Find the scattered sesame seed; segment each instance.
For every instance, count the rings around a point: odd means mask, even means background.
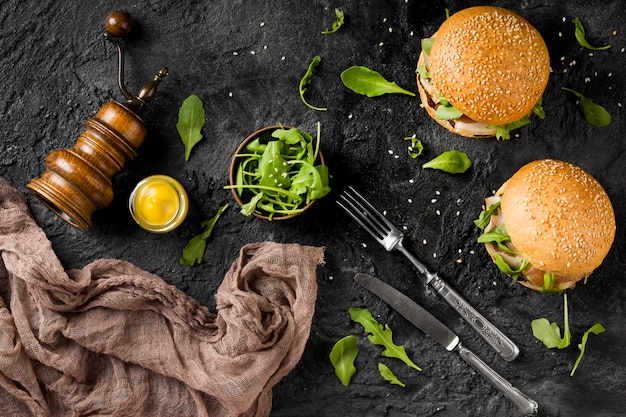
[[[228,95],[230,96],[228,97],[233,97],[233,93],[231,92],[230,91]]]
[[[365,248],[367,247],[367,244],[365,243],[361,243],[362,247]]]
[[[616,36],[617,35],[617,31],[615,29],[612,33],[613,36]]]
[[[394,150],[389,149],[388,152],[391,156],[394,152],[392,151]]]
[[[441,196],[441,193],[438,189],[437,191],[436,189],[435,194],[439,196],[440,194]]]
[[[588,54],[590,57],[594,56],[594,54],[595,53],[591,52]]]
[[[262,22],[260,23],[260,27],[262,27],[266,24],[263,22]]]
[[[407,201],[409,202],[407,203],[412,203],[413,201],[413,200],[409,198]]]
[[[352,113],[351,115],[350,113],[348,116],[348,119],[352,119],[353,117]]]
[[[391,34],[393,32],[393,28],[389,27],[388,30]]]
[[[384,17],[382,21],[384,22],[388,21],[387,20],[386,16],[385,19]]]
[[[377,45],[381,47],[385,44],[382,42],[381,42]]]
[[[460,211],[456,211],[456,216],[460,216],[461,212]]]
[[[251,55],[255,55],[257,53],[253,50],[251,51],[250,52]]]
[[[617,103],[618,107],[620,107],[621,109],[622,105],[621,103]]]
[[[285,56],[282,56],[281,59],[282,60],[284,61],[286,59]]]
[[[394,159],[399,159],[399,155],[394,155]]]
[[[470,254],[474,255],[472,254],[476,253],[472,250],[470,250]]]
[[[437,253],[433,253],[433,258],[437,258]]]
[[[427,244],[427,240],[425,239],[424,238],[422,242],[425,246]]]
[[[405,226],[403,226],[403,230],[406,230],[404,231],[408,230],[408,228],[405,224]]]
[[[409,179],[408,183],[409,182],[411,184],[415,183],[414,182],[414,179]]]
[[[562,32],[558,32],[558,36],[561,37],[563,36]]]
[[[436,210],[436,214],[439,216],[441,214],[440,210]]]
[[[562,17],[562,21],[565,22],[566,22],[566,17]]]
[[[563,56],[561,56],[560,60],[563,61],[565,60],[565,57]]]
[[[608,77],[611,77],[613,75],[611,71],[609,74],[608,72]]]
[[[590,77],[586,77],[584,80],[586,83],[591,81]]]
[[[437,201],[437,199],[433,199],[432,198],[431,203],[436,203]]]
[[[621,48],[620,52],[623,53],[625,52],[626,48]]]
[[[267,45],[264,45],[263,49],[266,50],[267,50],[268,46],[267,48]]]
[[[233,53],[234,56],[237,56],[238,54],[237,50],[236,52],[235,50]]]
[[[461,264],[463,261],[461,259],[457,259],[456,262],[457,264]]]
[[[333,276],[329,276],[328,279],[330,281],[331,281],[335,278]]]

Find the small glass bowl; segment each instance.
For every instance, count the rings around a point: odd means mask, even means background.
[[[152,233],[165,233],[173,230],[179,226],[184,220],[187,214],[189,205],[187,193],[181,184],[173,178],[165,175],[152,175],[141,180],[136,186],[130,195],[129,202],[129,208],[131,215],[138,225],[143,229]],[[155,187],[168,194],[168,200],[173,200],[175,208],[163,206],[163,202],[157,200],[150,203],[155,207],[141,209],[141,201],[154,196]],[[172,213],[167,213],[163,219],[150,218],[149,214],[157,210],[165,210]],[[163,213],[157,213],[156,217],[163,216]],[[172,201],[168,201],[165,203],[172,203]]]

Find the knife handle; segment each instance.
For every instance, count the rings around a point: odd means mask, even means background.
[[[514,360],[519,354],[519,349],[516,344],[470,305],[463,297],[436,274],[431,273],[427,276],[429,282],[450,305],[480,334],[505,360],[510,361]]]
[[[538,404],[533,400],[513,386],[505,379],[490,367],[471,351],[463,346],[459,343],[456,348],[463,359],[486,379],[505,396],[522,412],[524,416],[533,416],[537,414],[538,410]]]

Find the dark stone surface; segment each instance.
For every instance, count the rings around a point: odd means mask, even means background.
[[[66,268],[78,268],[97,258],[122,258],[158,275],[214,310],[213,294],[243,243],[268,240],[326,246],[326,265],[318,270],[318,301],[309,342],[299,365],[275,387],[273,416],[516,416],[514,407],[455,354],[444,351],[378,299],[352,283],[354,272],[371,272],[407,293],[447,323],[470,348],[518,387],[536,399],[544,416],[621,416],[626,399],[626,355],[624,229],[626,193],[622,176],[626,164],[624,131],[626,19],[624,1],[494,1],[523,15],[543,33],[551,53],[553,71],[544,99],[547,117],[520,130],[519,136],[507,142],[465,139],[447,132],[426,116],[417,99],[406,96],[363,97],[344,88],[338,74],[351,65],[365,65],[415,92],[415,69],[421,37],[430,35],[444,19],[446,6],[451,12],[478,2],[396,0],[347,2],[279,0],[249,1],[150,1],[4,0],[0,5],[0,133],[0,173],[23,192]],[[572,347],[550,351],[531,335],[530,321],[542,316],[563,326],[563,298],[531,292],[500,275],[476,240],[479,232],[472,223],[486,197],[527,161],[549,157],[565,159],[591,172],[605,187],[615,206],[619,233],[610,254],[586,285],[580,284],[569,295]],[[151,132],[136,158],[114,179],[115,199],[111,206],[96,213],[87,234],[70,227],[33,199],[24,187],[31,178],[42,175],[44,158],[54,149],[72,147],[85,122],[104,102],[121,98],[116,86],[116,61],[113,48],[102,40],[105,15],[116,9],[127,9],[137,22],[127,42],[127,87],[134,92],[163,65],[171,70],[145,115]],[[226,186],[229,158],[241,140],[257,128],[283,122],[314,133],[318,120],[321,124],[323,150],[332,174],[333,193],[303,215],[285,223],[243,217],[233,205],[215,228],[202,265],[184,268],[178,261],[185,244],[222,203],[235,203]],[[519,344],[522,354],[512,364],[503,361],[434,293],[424,287],[406,260],[396,253],[388,253],[335,207],[334,199],[345,184],[354,184],[397,224],[406,228],[407,246]],[[192,199],[188,219],[178,230],[165,235],[148,234],[133,223],[126,209],[129,192],[140,179],[155,172],[172,175],[182,182]],[[397,361],[380,357],[381,347],[369,345],[361,328],[348,317],[349,307],[365,307],[393,329],[396,340],[425,371],[417,373]],[[202,98],[207,114],[203,140],[193,151],[188,163],[175,127],[179,104],[192,92]],[[333,344],[350,333],[358,337],[357,372],[348,388],[340,384],[327,357]],[[593,128],[584,121],[572,97],[559,87],[573,87],[606,107],[614,119],[608,128]],[[451,175],[421,168],[421,164],[449,148],[467,152],[475,164],[465,175]],[[306,96],[312,104],[329,106],[328,112],[316,112],[302,105],[297,86],[314,54],[323,57]],[[611,50],[590,53],[576,45],[571,18],[581,17],[593,44],[612,44]],[[606,334],[590,337],[585,356],[574,377],[569,376],[583,331],[598,321],[606,327]],[[375,370],[378,361],[386,363],[407,385],[406,389],[386,383]],[[415,134],[425,145],[425,155],[415,160],[407,158],[405,137]],[[345,10],[346,24],[338,33],[326,37],[319,32],[333,22],[335,6]]]

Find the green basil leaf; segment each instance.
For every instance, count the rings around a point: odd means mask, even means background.
[[[427,168],[441,170],[448,173],[456,174],[465,172],[473,165],[467,154],[456,150],[451,150],[445,152],[428,162],[422,165],[423,168]]]
[[[411,141],[411,145],[409,145],[407,152],[410,157],[414,159],[421,155],[423,153],[424,147],[420,140],[414,137],[405,137],[404,140],[409,140]]]
[[[612,46],[607,45],[600,47],[595,47],[589,44],[589,43],[586,39],[585,29],[581,20],[577,17],[572,20],[575,26],[575,37],[579,45],[587,49],[596,51],[599,50],[605,50],[610,48]]]
[[[348,386],[352,377],[356,371],[354,364],[354,362],[358,354],[358,348],[355,336],[351,335],[343,338],[336,342],[333,347],[329,356],[329,358],[335,370],[335,373],[344,386]]]
[[[569,88],[562,87],[563,90],[573,93],[579,100],[579,106],[582,111],[585,118],[588,123],[596,127],[603,127],[609,125],[611,122],[611,117],[605,108],[595,103],[590,99],[578,92]]]
[[[309,65],[308,69],[305,74],[300,81],[299,86],[299,91],[300,97],[304,104],[310,108],[314,110],[322,111],[326,111],[328,109],[324,107],[317,107],[312,105],[307,102],[304,96],[305,92],[307,91],[307,87],[311,82],[312,77],[314,69],[320,64],[321,60],[321,56],[315,56]]]
[[[194,265],[194,263],[200,264],[204,255],[206,248],[206,241],[210,236],[217,221],[225,210],[229,207],[227,203],[219,208],[216,215],[212,218],[201,223],[201,227],[206,228],[203,232],[191,238],[183,250],[183,254],[179,261],[181,265]]]
[[[588,339],[589,334],[592,333],[596,335],[603,333],[605,329],[600,323],[596,323],[583,334],[581,342],[578,346],[580,353],[576,360],[572,370],[569,376],[573,376],[580,362],[585,351],[585,349]]]
[[[474,220],[475,225],[481,229],[485,229],[489,223],[491,219],[492,215],[496,214],[501,205],[499,201],[493,204],[492,204],[485,210],[481,211],[478,219]]]
[[[391,94],[395,93],[404,94],[415,97],[415,93],[404,89],[398,86],[395,82],[391,82],[387,80],[378,72],[362,66],[353,66],[341,72],[341,79],[345,86],[356,93],[372,97],[379,96],[385,94]]]
[[[397,378],[395,374],[391,371],[391,369],[384,364],[379,362],[378,365],[378,370],[380,374],[384,379],[392,384],[402,386],[400,387],[405,387],[406,385]]]
[[[371,343],[384,346],[386,348],[382,353],[383,356],[402,360],[406,365],[419,371],[422,369],[415,364],[408,356],[403,346],[399,346],[394,343],[392,337],[392,332],[387,324],[383,326],[374,319],[368,310],[359,308],[350,308],[349,312],[352,320],[362,325],[365,331],[369,334],[368,339]]]
[[[328,28],[321,32],[323,34],[331,34],[336,32],[341,28],[344,23],[344,13],[341,9],[335,8],[335,20],[333,23],[331,28]]]
[[[176,126],[178,132],[185,146],[185,161],[188,161],[192,149],[203,137],[201,130],[205,123],[205,113],[202,102],[198,96],[192,94],[184,100],[179,110],[178,119]]]

